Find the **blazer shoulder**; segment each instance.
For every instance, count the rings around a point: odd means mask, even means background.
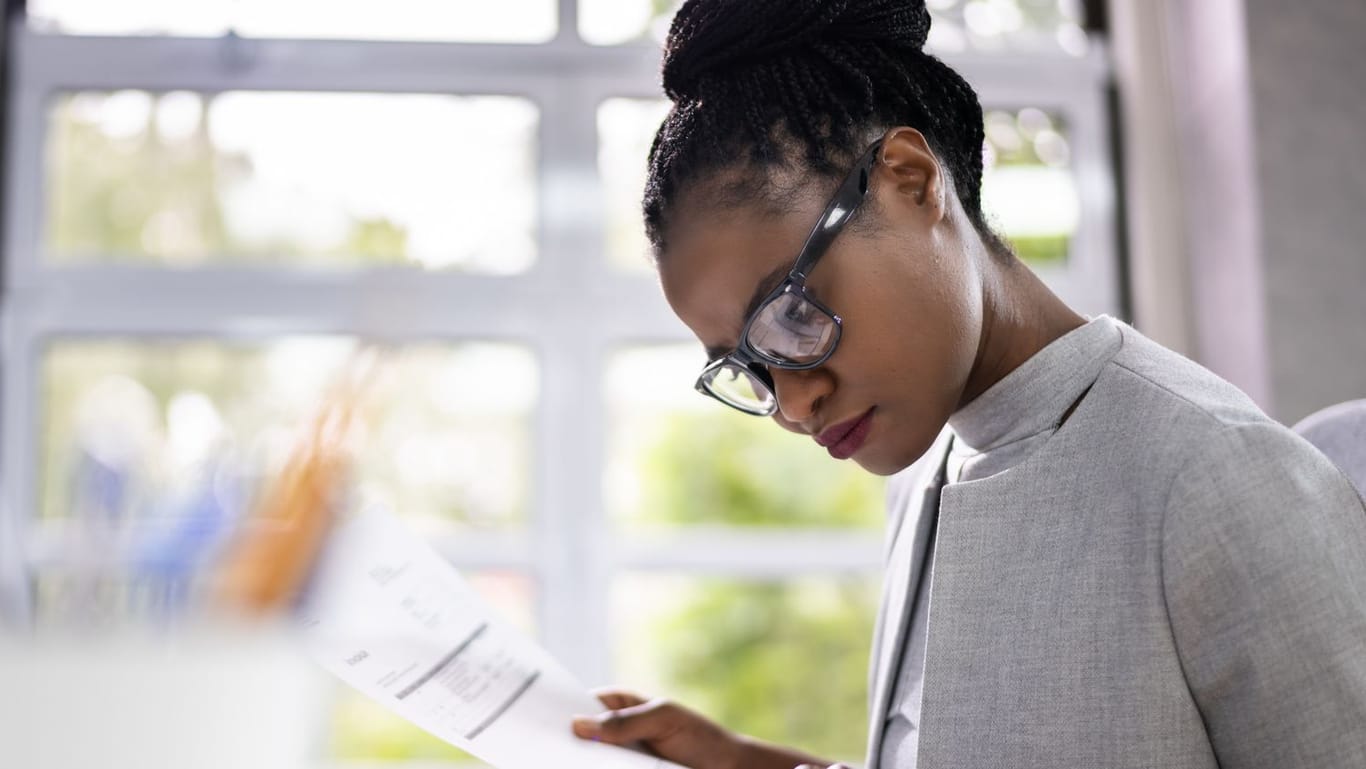
[[[1253,423],[1274,422],[1245,393],[1198,363],[1149,339],[1128,326],[1121,326],[1123,341],[1111,364],[1120,376],[1122,386],[1147,396],[1145,407],[1160,406],[1203,422],[1206,429]]]
[[[1199,364],[1150,340],[1129,326],[1121,325],[1123,343],[1107,368],[1115,402],[1127,404],[1137,419],[1148,421],[1165,417],[1178,419],[1183,432],[1189,436],[1202,438],[1229,428],[1251,425],[1280,425],[1270,418],[1241,390]]]
[[[1122,342],[1072,419],[1078,421],[1066,446],[1080,457],[1108,457],[1111,462],[1143,470],[1130,479],[1155,495],[1150,504],[1161,507],[1182,469],[1192,462],[1203,464],[1216,473],[1237,464],[1236,456],[1245,451],[1274,458],[1288,450],[1297,457],[1313,448],[1299,445],[1287,429],[1270,418],[1245,393],[1196,363],[1147,339],[1129,326],[1120,324]]]

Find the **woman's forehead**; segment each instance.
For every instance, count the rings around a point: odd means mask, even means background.
[[[711,344],[709,337],[737,336],[754,294],[763,290],[776,274],[779,279],[792,266],[804,236],[800,229],[774,217],[747,215],[741,211],[729,211],[710,217],[679,217],[670,229],[667,248],[659,261],[660,278],[667,299],[676,314],[707,344]]]
[[[817,192],[800,185],[785,183],[779,178],[771,179],[761,188],[750,184],[742,185],[734,180],[735,173],[717,173],[704,180],[689,185],[677,198],[668,216],[666,245],[660,261],[684,261],[701,251],[715,251],[720,248],[734,249],[730,253],[764,253],[775,248],[788,251],[794,255],[817,218],[824,203]],[[743,187],[748,194],[738,194]]]

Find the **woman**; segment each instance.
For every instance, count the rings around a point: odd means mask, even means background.
[[[674,105],[652,148],[643,211],[666,298],[709,352],[697,388],[734,408],[766,416],[890,481],[888,571],[872,666],[870,767],[1366,767],[1366,511],[1346,480],[1321,455],[1265,416],[1231,385],[1110,318],[1083,319],[1052,294],[985,223],[980,202],[982,115],[975,93],[957,74],[921,50],[931,22],[923,3],[904,0],[691,0],[677,13],[666,47],[663,84]],[[665,758],[690,767],[790,767],[819,759],[736,735],[674,704],[606,691],[607,713],[574,722],[579,736],[616,743],[641,742]]]

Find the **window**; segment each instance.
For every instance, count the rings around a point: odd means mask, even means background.
[[[212,264],[288,264],[321,269],[370,265],[397,265],[498,274],[522,273],[534,261],[536,108],[525,99],[494,96],[226,91],[215,93],[125,91],[60,93],[53,101],[47,129],[47,192],[43,244],[45,257],[54,262],[150,263],[178,267]]]
[[[30,0],[30,21],[12,30],[4,257],[3,516],[28,556],[19,583],[0,586],[30,600],[40,622],[80,614],[152,617],[177,597],[147,586],[154,549],[108,549],[88,568],[92,537],[115,531],[123,542],[164,542],[195,514],[233,507],[279,460],[290,431],[360,351],[380,351],[358,470],[358,490],[392,506],[504,609],[591,685],[615,681],[680,697],[741,730],[855,761],[863,749],[866,657],[881,565],[882,482],[763,422],[733,414],[691,391],[703,353],[666,307],[649,269],[638,206],[648,144],[666,108],[657,91],[658,46],[672,3],[533,0],[475,5],[407,0],[375,14],[373,2],[314,2],[125,2]],[[1103,42],[1081,33],[1074,4],[1052,0],[934,0],[936,50],[978,87],[987,112],[985,206],[1023,255],[1064,298],[1084,313],[1118,312]],[[344,764],[382,759],[461,762],[462,756],[354,695],[338,692],[327,759]]]
[[[356,351],[357,343],[348,337],[277,337],[249,344],[222,340],[53,339],[47,344],[41,368],[43,453],[39,513],[44,521],[93,515],[110,520],[166,517],[150,500],[184,498],[187,505],[199,504],[195,491],[211,493],[226,505],[251,491],[252,481],[279,471],[313,405],[323,400]],[[366,392],[361,418],[369,428],[356,450],[355,484],[364,495],[397,511],[432,534],[525,527],[530,483],[530,418],[536,398],[537,374],[530,351],[509,345],[463,342],[454,344],[415,343],[389,348]]]

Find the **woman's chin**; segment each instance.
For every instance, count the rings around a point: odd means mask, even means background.
[[[891,476],[905,469],[920,459],[932,446],[942,430],[943,424],[932,431],[926,431],[924,435],[906,435],[904,431],[883,429],[885,434],[878,436],[882,441],[871,441],[850,458],[868,472],[882,476]],[[897,443],[889,445],[888,438],[903,438]]]

